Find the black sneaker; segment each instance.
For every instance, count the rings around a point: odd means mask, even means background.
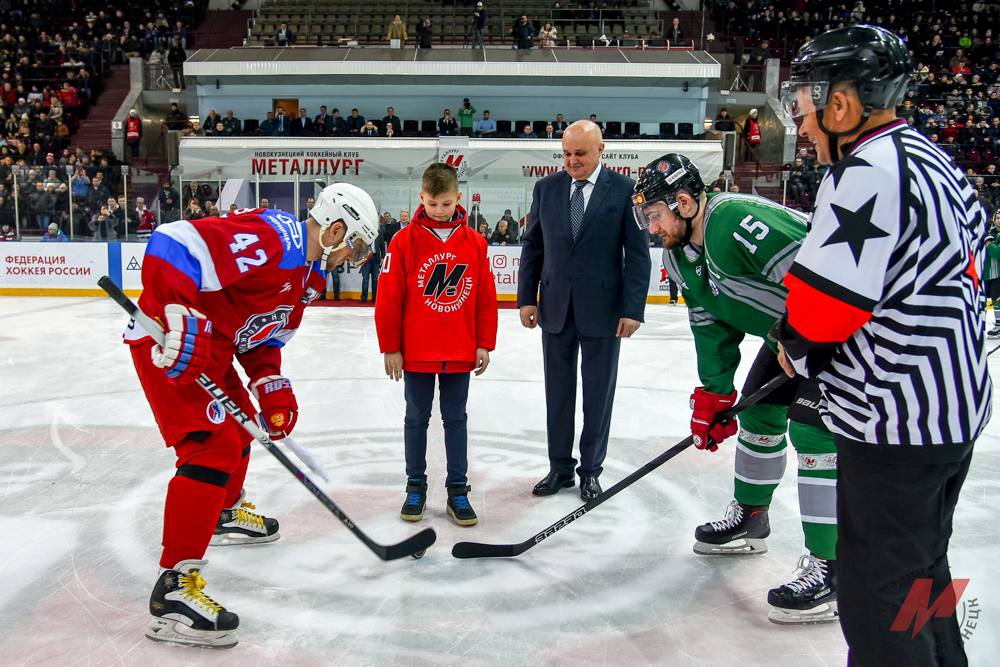
[[[463,526],[475,525],[478,521],[477,515],[470,505],[468,497],[468,493],[472,488],[467,485],[448,486],[448,492],[447,511],[453,518],[456,523]]]
[[[164,569],[159,576],[149,602],[151,618],[146,630],[146,637],[154,641],[174,644],[212,648],[231,648],[238,643],[239,618],[203,592],[206,584],[202,573],[207,562],[202,560],[184,560],[170,569]]]
[[[408,521],[420,521],[422,517],[425,505],[428,485],[425,481],[414,479],[409,479],[406,488],[407,498],[400,512],[401,519]]]

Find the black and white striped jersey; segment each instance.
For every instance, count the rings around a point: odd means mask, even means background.
[[[985,346],[985,315],[979,304],[983,294],[981,244],[987,216],[964,175],[946,154],[900,120],[873,130],[855,143],[849,154],[832,166],[820,185],[809,232],[785,280],[789,291],[782,343],[799,374],[818,374],[826,401],[822,409],[825,422],[834,433],[862,442],[895,445],[943,445],[973,442],[991,416],[991,382],[987,370]]]

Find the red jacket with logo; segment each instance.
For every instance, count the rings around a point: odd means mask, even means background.
[[[465,223],[465,211],[459,206],[451,223],[438,224],[426,217],[421,206],[414,215],[413,222],[394,235],[383,263],[379,281],[379,297],[376,302],[375,319],[381,353],[403,352],[404,370],[416,372],[468,372],[474,369],[476,348],[494,350],[498,322],[496,289],[485,239]],[[451,233],[444,241],[432,230],[434,225]]]

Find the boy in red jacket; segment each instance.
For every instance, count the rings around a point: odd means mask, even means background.
[[[468,500],[466,407],[471,371],[480,376],[489,364],[489,351],[495,348],[497,328],[497,297],[485,240],[467,225],[466,211],[458,204],[461,198],[456,170],[448,164],[439,163],[428,166],[422,177],[421,202],[411,222],[393,237],[382,266],[380,281],[381,298],[376,301],[375,317],[378,337],[387,375],[395,380],[404,379],[406,406],[404,436],[408,495],[401,511],[402,520],[419,521],[422,517],[427,494],[426,459],[427,428],[431,412],[436,376],[440,389],[440,405],[444,425],[447,466],[448,512],[460,526],[477,524],[478,519]]]

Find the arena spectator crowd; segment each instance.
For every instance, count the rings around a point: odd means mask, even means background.
[[[280,105],[275,113],[268,112],[263,120],[242,121],[230,108],[223,117],[213,108],[203,120],[188,121],[174,103],[164,122],[169,130],[179,130],[182,137],[195,136],[221,137],[256,136],[395,138],[402,137],[466,136],[480,138],[537,138],[560,139],[569,124],[560,113],[554,121],[494,121],[489,110],[483,110],[477,120],[477,110],[466,97],[458,109],[457,116],[452,114],[451,108],[445,108],[438,120],[416,121],[405,121],[396,115],[393,107],[388,107],[383,118],[367,118],[355,107],[345,118],[337,107],[329,111],[327,106],[322,106],[314,117],[304,107],[288,115]],[[622,138],[621,134],[609,133],[607,127],[592,114],[588,118],[600,126],[605,138]],[[620,131],[622,123],[608,125],[617,125]]]
[[[71,230],[76,237],[122,238],[128,232],[134,233],[142,213],[126,212],[120,167],[111,150],[70,148],[71,136],[95,104],[114,63],[126,63],[129,57],[168,51],[173,41],[184,45],[207,4],[206,0],[167,3],[78,0],[71,2],[44,0],[17,2],[0,0],[0,98],[0,226],[24,231],[59,239]],[[72,209],[74,229],[70,230],[69,221]]]

